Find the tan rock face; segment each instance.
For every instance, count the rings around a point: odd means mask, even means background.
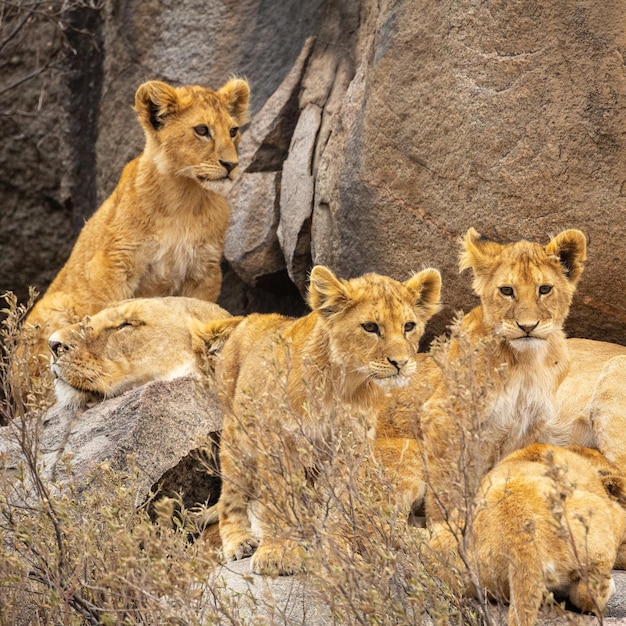
[[[377,15],[377,32],[354,80],[361,85],[348,92],[345,105],[335,122],[344,132],[332,137],[320,162],[320,200],[314,215],[314,261],[327,263],[348,276],[372,269],[403,277],[409,271],[431,264],[443,270],[445,308],[438,330],[454,309],[471,307],[476,301],[469,291],[469,276],[458,276],[456,239],[471,225],[493,239],[505,241],[525,238],[542,241],[564,228],[577,227],[589,234],[589,259],[568,323],[569,334],[626,342],[625,278],[620,269],[626,227],[623,183],[626,170],[626,85],[623,68],[624,32],[620,26],[626,14],[626,3],[572,5],[568,3],[513,2],[493,5],[450,1],[434,3],[395,3],[394,10]]]

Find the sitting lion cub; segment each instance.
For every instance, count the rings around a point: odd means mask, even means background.
[[[198,86],[172,87],[162,82],[152,81],[142,84],[136,92],[134,107],[146,137],[145,151],[126,166],[115,190],[84,226],[66,263],[28,317],[26,323],[36,325],[37,334],[29,354],[48,356],[47,340],[54,331],[66,325],[79,322],[85,315],[92,315],[112,303],[134,297],[180,295],[215,301],[220,293],[222,248],[229,217],[229,207],[223,194],[238,172],[239,127],[247,120],[249,88],[245,80],[233,79],[216,91]]]
[[[177,297],[131,299],[106,308],[91,317],[87,317],[77,324],[66,326],[52,334],[48,344],[53,355],[51,369],[55,379],[55,391],[58,401],[68,409],[81,408],[88,404],[119,395],[130,389],[154,380],[170,380],[185,376],[204,378],[212,368],[213,355],[220,349],[228,333],[242,318],[235,318],[216,304],[193,298]],[[204,323],[227,317],[221,327],[221,335],[213,334],[205,344]]]
[[[476,585],[490,597],[510,602],[509,626],[533,626],[542,600],[550,591],[566,593],[574,605],[586,612],[603,613],[615,587],[611,572],[622,544],[626,538],[626,478],[596,450],[574,446],[566,448],[542,444],[536,444],[509,454],[483,480],[464,537],[455,523],[442,522],[433,525],[430,545],[443,559],[443,577],[452,571],[465,572],[465,593],[476,595]],[[464,549],[469,572],[460,558],[459,549]]]
[[[224,556],[228,559],[240,559],[253,553],[252,568],[255,573],[289,575],[303,568],[308,537],[299,534],[300,513],[318,503],[319,494],[303,501],[306,485],[318,485],[317,477],[331,465],[336,451],[345,452],[350,439],[366,444],[375,426],[375,413],[369,410],[383,389],[403,384],[415,370],[415,357],[427,320],[438,310],[441,281],[439,271],[427,268],[403,283],[372,273],[350,280],[338,279],[327,267],[317,266],[311,271],[309,292],[310,314],[298,320],[277,315],[250,315],[234,329],[217,359],[216,375],[225,410],[220,455],[222,490],[218,504],[219,524]],[[348,453],[348,463],[360,461]],[[258,523],[253,530],[249,518]],[[220,327],[220,321],[206,326]]]
[[[480,298],[480,305],[463,317],[447,348],[439,353],[431,349],[431,355],[441,371],[441,381],[424,404],[421,416],[421,429],[429,488],[426,494],[426,516],[432,521],[440,520],[467,501],[483,476],[498,460],[510,452],[538,441],[561,444],[569,443],[570,427],[557,424],[556,392],[568,371],[570,361],[563,327],[586,257],[586,242],[584,234],[577,230],[567,230],[557,235],[546,245],[523,241],[503,245],[487,239],[470,227],[462,242],[460,269],[473,269],[473,289]]]

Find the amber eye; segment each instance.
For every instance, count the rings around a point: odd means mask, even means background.
[[[414,322],[406,322],[404,326],[404,332],[407,333],[408,333],[414,330],[416,326],[416,323]]]
[[[239,130],[239,128],[238,127],[234,127],[230,129],[230,134],[231,138],[234,138]]]
[[[553,287],[551,286],[553,285],[541,285],[538,290],[540,295],[545,295],[551,292]]]
[[[499,288],[501,294],[505,296],[510,297],[514,295],[514,291],[512,287],[508,286],[503,286]]]
[[[199,125],[193,128],[194,132],[199,136],[204,137],[210,137],[210,132],[208,126],[204,125]]]
[[[366,332],[371,333],[379,334],[379,328],[377,324],[373,322],[367,322],[362,324],[362,327]]]

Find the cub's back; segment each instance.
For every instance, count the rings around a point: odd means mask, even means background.
[[[228,400],[232,402],[238,387],[242,381],[247,385],[265,380],[270,373],[264,370],[263,361],[271,354],[272,346],[280,339],[280,335],[294,322],[293,318],[288,317],[277,314],[251,314],[244,319],[233,331],[221,352],[216,365],[216,376],[219,387]]]

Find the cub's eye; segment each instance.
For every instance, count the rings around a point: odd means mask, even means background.
[[[406,333],[410,332],[414,330],[416,326],[415,322],[406,322],[404,326],[404,332]]]
[[[510,297],[514,295],[514,290],[512,287],[508,286],[503,286],[499,288],[501,294],[505,296]]]
[[[379,328],[377,324],[373,322],[362,323],[362,327],[366,332],[371,333],[379,334]]]
[[[121,330],[125,328],[132,327],[135,325],[131,322],[126,320],[119,324],[116,328],[117,330]]]
[[[230,129],[230,137],[233,138],[236,136],[239,129],[238,127],[234,127]]]
[[[204,137],[210,137],[210,132],[208,126],[204,125],[199,125],[193,128],[193,129],[195,133],[199,136]]]
[[[553,287],[551,286],[553,285],[541,285],[538,290],[540,295],[545,295],[551,292]]]

